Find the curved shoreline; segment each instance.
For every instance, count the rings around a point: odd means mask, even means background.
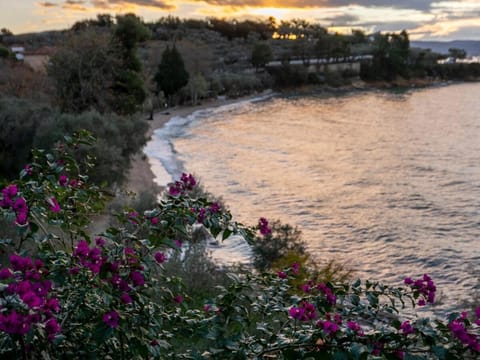
[[[185,117],[199,110],[211,108],[215,108],[244,101],[253,100],[261,96],[273,94],[270,89],[261,93],[257,93],[243,97],[221,100],[223,99],[206,100],[199,105],[191,106],[179,106],[167,109],[154,113],[153,120],[149,121],[149,128],[146,134],[149,142],[155,130],[161,128],[174,117]],[[138,194],[147,191],[159,194],[164,188],[155,183],[155,175],[152,170],[151,164],[148,157],[142,150],[132,158],[130,167],[125,186],[125,188]]]

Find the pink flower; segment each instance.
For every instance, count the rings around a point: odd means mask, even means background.
[[[58,202],[55,198],[56,197],[52,197],[48,199],[47,198],[47,203],[48,203],[52,212],[57,213],[61,210],[60,206]]]
[[[152,225],[157,225],[158,223],[158,219],[157,217],[153,217],[152,219],[151,217],[151,221],[150,219]]]
[[[179,295],[175,296],[173,300],[177,303],[180,304],[184,301],[184,299],[182,295]]]
[[[279,271],[278,273],[278,277],[282,279],[286,279],[287,278],[287,274],[283,271]]]
[[[174,240],[175,245],[180,248],[182,247],[182,242],[180,240],[176,239],[177,240]]]

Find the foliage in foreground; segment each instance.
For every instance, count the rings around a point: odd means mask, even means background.
[[[352,283],[302,283],[298,292],[292,292],[289,279],[295,279],[301,269],[296,262],[277,273],[230,274],[231,282],[198,309],[183,291],[181,279],[164,273],[163,269],[175,252],[180,252],[185,245],[177,239],[189,239],[194,225],[201,223],[214,235],[226,240],[231,233],[239,233],[251,242],[257,229],[264,237],[272,232],[267,220],[262,218],[256,228],[247,228],[234,222],[229,212],[207,199],[189,196],[197,184],[193,176],[185,174],[171,186],[156,208],[139,214],[133,209],[125,209],[116,214],[120,225],[106,229],[92,238],[84,231],[92,216],[102,210],[105,200],[101,190],[89,184],[88,178],[74,159],[80,143],[89,143],[89,137],[65,137],[65,142],[53,152],[33,151],[33,161],[24,168],[18,181],[4,185],[0,198],[1,215],[15,228],[17,235],[2,239],[1,244],[11,255],[0,270],[0,353],[3,358],[24,358],[207,359],[365,359],[374,358],[397,359],[460,359],[477,357],[480,351],[479,337],[480,307],[472,320],[464,313],[453,313],[445,320],[408,316],[400,311],[435,302],[436,286],[427,274],[416,279],[406,278],[404,286],[388,286],[373,282],[358,280]]]

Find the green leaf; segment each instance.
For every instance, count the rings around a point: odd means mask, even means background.
[[[333,359],[336,360],[348,360],[348,353],[347,353],[343,351],[336,351],[333,355]]]

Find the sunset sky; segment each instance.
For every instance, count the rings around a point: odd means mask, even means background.
[[[210,16],[232,18],[264,18],[273,15],[277,20],[296,18],[301,18],[318,23],[334,31],[348,31],[352,28],[361,29],[370,32],[381,30],[394,31],[405,29],[409,32],[411,39],[436,40],[480,40],[480,0],[450,1],[428,0],[48,0],[44,1],[34,0],[0,0],[0,27],[5,27],[16,33],[69,28],[76,21],[94,17],[98,13],[119,14],[129,12],[133,12],[149,21],[168,15],[193,18],[204,18]]]

